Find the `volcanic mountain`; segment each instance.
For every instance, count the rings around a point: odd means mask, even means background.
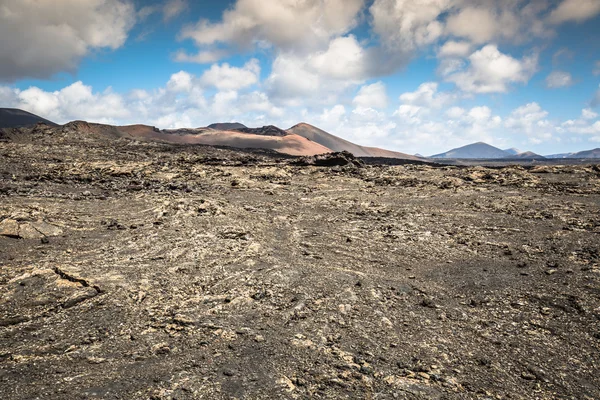
[[[308,140],[298,135],[271,136],[233,131],[226,131],[207,128],[160,130],[154,127],[145,125],[131,125],[114,127],[119,133],[140,140],[158,141],[183,144],[197,144],[217,146],[225,146],[239,148],[258,148],[274,150],[281,153],[293,155],[314,155],[332,152],[330,149]],[[110,129],[106,125],[104,129]]]
[[[19,109],[9,108],[0,108],[0,128],[13,128],[29,126],[41,122],[51,126],[58,126],[55,123],[50,121],[31,113]]]
[[[415,156],[403,153],[372,147],[361,146],[331,134],[318,128],[306,123],[300,123],[286,130],[288,133],[298,135],[324,146],[336,152],[343,151],[348,151],[358,157],[372,157],[395,158],[415,160],[421,159]]]
[[[431,156],[430,158],[440,158],[463,159],[497,159],[511,157],[514,155],[498,148],[482,142],[478,142],[461,147],[453,149],[447,152]]]
[[[514,155],[511,155],[506,158],[519,159],[542,160],[546,159],[547,158],[538,154],[530,151],[525,151],[527,152],[520,152]]]

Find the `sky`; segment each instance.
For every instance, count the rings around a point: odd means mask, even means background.
[[[273,124],[285,129],[303,121],[361,145],[376,146],[412,154],[430,155],[478,141],[504,148],[514,147],[542,154],[564,153],[600,147],[600,0],[238,0],[230,1],[186,0],[152,1],[130,0],[0,0],[0,107],[21,108],[61,124],[75,119],[119,125],[142,123],[162,128],[201,127],[216,122],[240,122],[252,127]]]

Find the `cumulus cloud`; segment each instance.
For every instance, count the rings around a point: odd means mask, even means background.
[[[448,33],[459,37],[463,37],[468,39],[475,43],[484,43],[494,38],[497,34],[500,27],[499,22],[491,9],[480,7],[467,7],[452,15],[448,18],[446,28]]]
[[[570,21],[581,22],[592,18],[600,13],[600,1],[596,0],[564,0],[557,8],[552,11],[548,19],[552,23],[557,24]]]
[[[449,118],[454,119],[458,119],[462,117],[465,113],[465,111],[462,107],[454,106],[447,110],[445,113]]]
[[[173,74],[167,83],[167,88],[172,91],[177,92],[186,92],[191,90],[193,86],[193,76],[189,73],[185,71],[180,71],[177,73]]]
[[[46,91],[33,86],[25,90],[0,85],[0,102],[3,106],[23,109],[59,123],[64,123],[77,119],[118,125],[138,123],[150,124],[163,128],[173,128],[205,126],[213,122],[232,119],[250,123],[266,120],[270,124],[283,120],[287,111],[274,105],[267,94],[252,87],[260,68],[254,59],[240,68],[225,65],[216,65],[205,74],[197,76],[186,71],[180,71],[171,75],[163,86],[151,90],[135,89],[125,94],[115,93],[110,87],[100,92],[79,81],[57,91]]]
[[[547,119],[548,112],[541,107],[538,103],[533,102],[514,109],[505,121],[505,126],[519,134],[526,135],[531,143],[538,144],[551,139],[556,131],[556,126]]]
[[[0,81],[13,81],[27,77],[40,78],[48,78],[59,72],[76,70],[80,60],[92,50],[104,48],[115,49],[120,47],[125,43],[129,30],[135,25],[135,9],[128,0],[61,0],[36,2],[34,6],[29,1],[17,0],[3,0],[0,6],[0,58]]]
[[[572,133],[580,135],[599,135],[589,140],[598,141],[600,138],[600,121],[595,120],[599,117],[599,114],[590,109],[583,109],[580,118],[578,119],[567,120],[561,124],[560,131]]]
[[[383,108],[387,107],[388,101],[385,84],[382,82],[377,82],[370,85],[366,85],[362,86],[357,94],[353,100],[353,104],[358,107],[367,108]]]
[[[438,51],[438,57],[465,57],[470,54],[472,45],[468,42],[464,41],[454,41],[450,40],[445,43]]]
[[[497,93],[506,92],[511,84],[516,83],[526,83],[537,70],[537,55],[526,56],[520,60],[514,58],[499,51],[496,45],[487,45],[469,56],[469,66],[466,70],[462,70],[451,74],[446,77],[447,81],[456,83],[457,87],[466,92],[479,93]]]
[[[438,82],[427,82],[422,84],[413,92],[406,92],[400,95],[399,99],[403,104],[422,106],[435,109],[441,108],[454,100],[456,97],[448,93],[438,92]]]
[[[375,0],[369,10],[371,14],[373,30],[382,40],[386,47],[402,52],[409,53],[421,46],[430,44],[436,41],[443,33],[443,24],[437,20],[439,15],[450,7],[451,0]]]
[[[322,52],[318,52],[310,57],[309,66],[316,72],[323,76],[336,79],[363,80],[369,75],[371,61],[363,48],[359,44],[354,36],[350,36],[337,38],[331,41],[327,50]]]
[[[581,118],[585,120],[590,120],[595,119],[598,117],[598,113],[597,113],[592,110],[588,108],[582,110]]]
[[[374,71],[386,63],[376,63],[380,58],[376,57],[367,49],[362,48],[353,35],[333,39],[327,49],[306,55],[300,55],[290,52],[280,52],[273,62],[270,76],[266,79],[266,86],[271,96],[289,104],[293,104],[300,100],[310,103],[314,101],[323,104],[336,102],[340,94],[349,89],[365,82],[371,75],[377,75]]]
[[[100,93],[93,93],[92,88],[78,81],[60,90],[52,92],[47,92],[36,87],[31,87],[24,90],[5,88],[0,88],[0,98],[6,105],[26,110],[54,121],[61,123],[76,119],[82,119],[110,123],[131,116],[121,95],[113,92],[110,87]]]
[[[192,39],[201,48],[221,43],[247,49],[259,42],[285,50],[315,50],[328,43],[331,38],[345,33],[355,26],[358,12],[363,8],[364,0],[312,0],[299,2],[295,0],[238,0],[232,8],[224,12],[220,22],[214,23],[204,19],[194,25],[185,27],[179,36],[183,39]]]
[[[225,50],[213,49],[215,50],[208,50],[200,51],[195,54],[189,54],[182,50],[176,52],[173,57],[174,60],[180,62],[189,62],[203,64],[213,63],[222,59],[229,55],[229,52]]]
[[[430,110],[419,106],[407,104],[401,104],[398,108],[393,115],[397,117],[407,124],[413,125],[417,125],[422,123],[422,117],[427,114],[428,114]]]
[[[573,80],[571,74],[567,72],[563,71],[553,71],[547,76],[546,81],[546,86],[549,88],[559,88],[571,86],[573,84]]]
[[[226,63],[219,65],[212,65],[210,69],[204,72],[200,79],[200,81],[203,85],[215,87],[221,90],[238,90],[255,84],[258,82],[260,73],[260,66],[257,59],[252,59],[241,68],[233,67]]]

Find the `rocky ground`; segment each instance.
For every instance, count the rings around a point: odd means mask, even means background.
[[[592,165],[489,168],[427,165],[365,166],[356,161],[342,167],[313,159],[298,161],[266,152],[244,152],[200,146],[181,146],[103,138],[68,129],[38,126],[35,130],[5,131],[0,142],[0,398],[5,399],[306,399],[593,399],[600,398],[600,167]]]

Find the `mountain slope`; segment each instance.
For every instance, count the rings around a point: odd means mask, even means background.
[[[421,158],[399,152],[391,151],[373,147],[367,147],[358,145],[324,131],[309,124],[304,123],[300,123],[286,130],[289,133],[299,135],[307,139],[317,143],[330,149],[337,152],[344,151],[348,151],[358,157],[375,157],[396,158],[405,159],[418,160]]]
[[[19,109],[9,108],[0,108],[0,128],[14,128],[27,126],[34,125],[39,122],[42,122],[48,125],[53,126],[59,126],[55,123],[50,121],[31,113]]]
[[[538,154],[530,151],[525,151],[527,152],[521,152],[517,154],[510,156],[506,158],[519,159],[532,159],[541,160],[546,159],[545,157]]]
[[[590,149],[592,150],[580,151],[569,156],[572,158],[600,158],[600,148]]]
[[[517,155],[522,153],[519,149],[515,148],[511,148],[502,150],[511,155]]]
[[[197,144],[243,148],[255,148],[270,149],[285,154],[306,156],[327,153],[332,151],[328,148],[297,135],[291,134],[283,137],[277,136],[266,136],[234,131],[222,131],[211,129],[197,129],[159,130],[153,127],[144,125],[134,125],[115,127],[118,131],[128,136],[143,140],[152,140],[183,144]]]
[[[494,159],[511,157],[511,154],[498,148],[482,142],[479,142],[471,144],[465,146],[453,149],[447,152],[431,156],[431,158],[442,158],[465,159]]]
[[[600,148],[594,148],[596,149],[586,150],[582,151],[573,153],[563,153],[547,155],[544,157],[551,159],[557,159],[580,158],[600,158]]]

